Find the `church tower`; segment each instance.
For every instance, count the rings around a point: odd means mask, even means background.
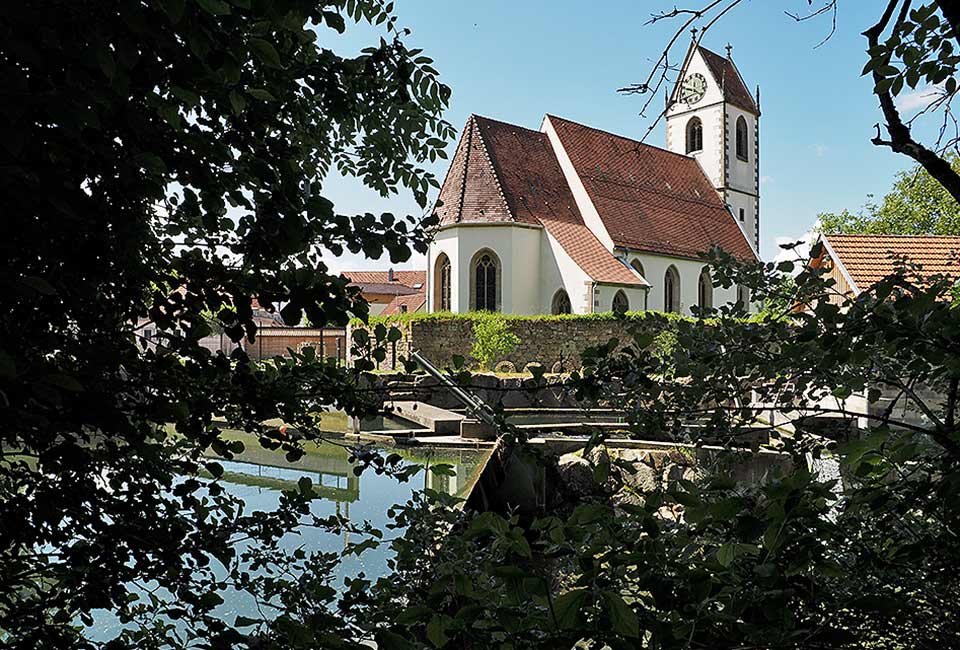
[[[695,38],[687,53],[678,82],[669,98],[666,116],[667,149],[690,156],[697,160],[753,246],[759,253],[760,216],[759,203],[760,176],[759,171],[759,87],[756,97],[752,96],[732,59],[732,47],[728,45],[726,57],[698,45]]]

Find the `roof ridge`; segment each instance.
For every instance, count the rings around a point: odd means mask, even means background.
[[[960,235],[923,234],[911,234],[893,233],[889,234],[883,233],[823,233],[827,237],[868,237],[907,238],[927,238],[960,239]]]
[[[480,120],[510,127],[533,133],[542,133],[541,131],[525,127],[509,122],[471,113],[471,117]]]
[[[638,140],[634,138],[596,127],[548,113],[545,117],[559,120],[601,133],[632,142],[638,145],[673,155],[683,159],[692,161],[696,159],[684,154],[655,145]]]

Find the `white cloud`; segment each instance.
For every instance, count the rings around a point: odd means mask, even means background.
[[[907,93],[901,94],[896,97],[895,102],[898,109],[902,112],[912,112],[922,110],[928,106],[939,96],[942,91],[942,86],[927,85]]]
[[[829,149],[827,145],[823,144],[813,144],[812,148],[816,157],[822,157],[826,154]]]
[[[774,181],[773,177],[767,175],[763,175],[760,177],[760,181],[761,185],[765,185],[766,184],[771,183]]]
[[[811,247],[819,235],[814,228],[797,237],[776,237],[776,243],[779,249],[772,261],[778,263],[784,261],[792,261],[796,263],[793,273],[796,274],[802,270],[802,262],[806,262],[809,257]],[[802,243],[791,249],[783,249],[779,248],[781,245],[792,244],[798,241]]]

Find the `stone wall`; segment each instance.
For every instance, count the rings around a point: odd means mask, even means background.
[[[521,372],[530,364],[540,364],[549,372],[568,372],[580,368],[580,355],[585,349],[606,343],[613,338],[623,341],[629,340],[630,321],[596,318],[519,318],[505,318],[508,329],[521,340],[512,353],[497,361],[495,369],[500,372]],[[452,365],[454,356],[462,356],[470,368],[477,366],[471,354],[474,338],[472,320],[463,318],[439,319],[438,318],[405,320],[392,324],[404,334],[401,340],[387,346],[387,360],[381,365],[380,370],[398,369],[411,350],[416,350],[440,368]]]

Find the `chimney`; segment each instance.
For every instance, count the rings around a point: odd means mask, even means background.
[[[391,267],[389,270],[388,268],[387,276],[388,282],[393,282],[394,280],[394,271]]]

